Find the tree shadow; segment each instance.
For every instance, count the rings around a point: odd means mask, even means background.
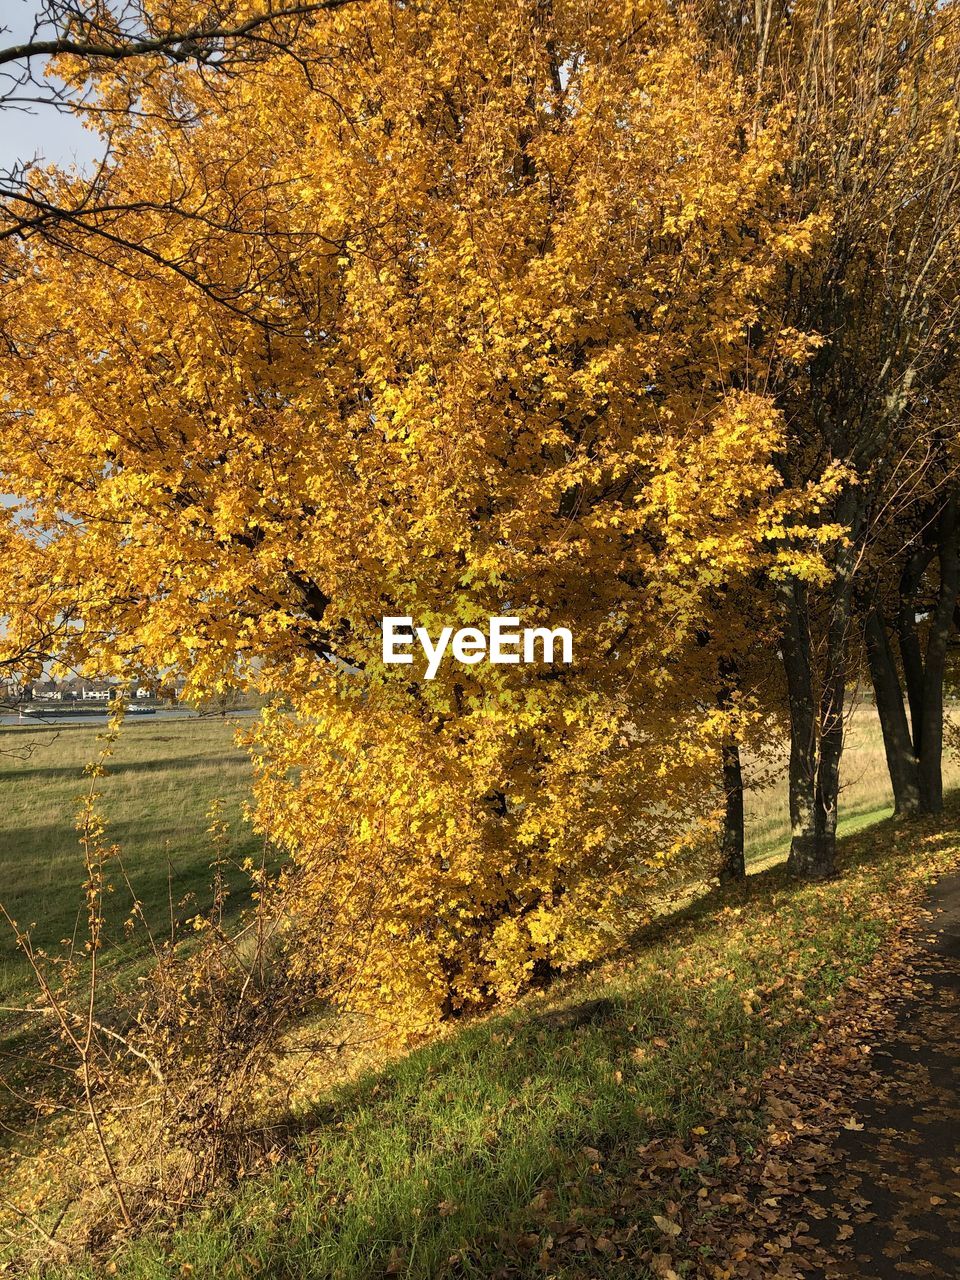
[[[214,772],[232,757],[240,764],[247,759],[243,754],[232,752],[212,758],[209,754],[178,755],[141,761],[115,762],[111,760],[107,773],[107,778],[141,774],[175,773],[179,771],[199,768]],[[39,765],[15,769],[4,769],[0,775],[0,782],[21,783],[39,779],[45,782],[75,781],[80,785],[84,780],[84,765],[78,764],[74,766],[60,766],[54,767]]]
[[[525,1005],[462,1025],[455,1036],[436,1041],[333,1091],[285,1127],[293,1155],[267,1187],[256,1181],[200,1224],[216,1274],[230,1280],[237,1259],[268,1274],[350,1275],[475,1276],[496,1256],[506,1275],[537,1275],[540,1244],[586,1205],[580,1221],[590,1223],[594,1205],[611,1207],[606,1180],[642,1141],[682,1133],[701,1082],[691,1076],[696,1064],[678,1053],[639,1096],[656,1101],[657,1115],[645,1117],[628,1086],[654,1067],[636,1058],[636,1046],[662,1039],[668,1056],[677,1024],[673,994],[684,988],[683,978],[666,969],[638,991],[576,999],[542,1010]],[[679,943],[726,909],[749,906],[769,910],[807,889],[778,864],[753,873],[744,884],[716,885],[637,930],[628,953],[640,958],[661,943]],[[950,838],[940,823],[900,825],[888,818],[840,842],[840,871],[881,860],[898,834]],[[733,1085],[746,1072],[739,1000],[735,997],[702,1053],[715,1077]],[[645,1238],[642,1229],[618,1263],[587,1253],[582,1274],[645,1274],[640,1254]],[[190,1228],[164,1247],[164,1265],[195,1262]],[[635,1221],[653,1207],[640,1190],[628,1208]],[[271,1204],[268,1230],[257,1228],[258,1205]],[[548,1211],[534,1206],[545,1187],[555,1199]],[[957,795],[952,796],[945,822],[956,821]],[[585,1095],[601,1099],[589,1108],[578,1105]],[[581,1275],[551,1263],[557,1274]]]
[[[684,1138],[691,1101],[700,1086],[689,1047],[639,1095],[653,1101],[657,1114],[643,1118],[628,1087],[637,1077],[637,1042],[658,1043],[667,1057],[680,1030],[673,1000],[662,996],[683,986],[682,978],[666,969],[634,991],[576,999],[544,1010],[525,1006],[463,1026],[453,1038],[429,1045],[334,1092],[294,1125],[297,1155],[268,1187],[282,1207],[269,1234],[243,1237],[243,1203],[222,1227],[224,1243],[255,1246],[258,1262],[283,1274],[293,1255],[309,1274],[448,1276],[487,1274],[493,1258],[504,1276],[536,1276],[544,1267],[558,1275],[647,1275],[643,1253],[665,1246],[635,1226],[660,1209],[653,1192],[637,1190],[630,1177],[630,1156],[639,1142]],[[760,869],[741,884],[717,885],[638,930],[630,950],[638,958],[661,943],[677,944],[728,909],[751,907],[767,918],[808,887],[779,864]],[[953,793],[943,820],[904,824],[888,818],[842,839],[839,849],[839,874],[884,860],[895,840],[954,841],[959,793]],[[735,997],[703,1047],[715,1088],[748,1083],[759,1073],[746,1062]],[[634,1233],[618,1237],[620,1255],[601,1256],[588,1242],[632,1222]],[[491,1116],[491,1139],[478,1145],[461,1103],[471,1098],[474,1123]],[[582,1230],[586,1248],[571,1238],[560,1256],[540,1259],[544,1243]],[[599,1101],[579,1109],[569,1101],[584,1095]],[[529,1123],[502,1121],[514,1113],[529,1117]],[[610,1089],[611,1075],[623,1078],[624,1088]],[[336,1223],[317,1234],[317,1221]],[[351,1135],[343,1156],[343,1134]]]

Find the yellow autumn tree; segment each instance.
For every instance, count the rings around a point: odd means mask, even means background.
[[[800,573],[813,555],[805,536],[812,495],[782,492],[772,459],[785,442],[784,423],[754,371],[752,330],[785,267],[809,255],[819,224],[790,210],[784,123],[776,114],[745,138],[749,104],[731,61],[707,58],[695,31],[662,0],[372,3],[318,15],[298,32],[296,49],[229,77],[187,63],[104,66],[96,78],[98,118],[113,130],[114,158],[96,217],[25,239],[5,280],[0,305],[16,349],[2,361],[1,486],[21,499],[17,525],[60,603],[79,621],[61,639],[70,660],[99,670],[180,670],[197,697],[232,684],[254,685],[272,699],[250,741],[257,765],[255,821],[290,856],[285,888],[302,964],[334,968],[357,1006],[378,1009],[407,1031],[517,989],[538,973],[600,954],[626,935],[715,809],[716,671],[695,641],[708,596],[772,561]],[[408,615],[424,627],[483,625],[493,614],[574,632],[573,664],[540,666],[443,663],[437,676],[381,662],[382,618]],[[73,178],[48,173],[33,180],[62,205]]]

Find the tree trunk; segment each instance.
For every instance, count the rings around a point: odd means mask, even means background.
[[[921,809],[926,813],[937,814],[943,809],[942,764],[943,724],[943,688],[947,653],[960,581],[960,548],[958,544],[958,519],[957,498],[951,497],[945,505],[939,521],[937,552],[940,570],[940,580],[937,604],[930,623],[926,653],[923,665],[923,684],[921,714],[921,730],[918,771]]]
[[[787,869],[793,874],[806,877],[819,861],[815,815],[816,807],[815,791],[817,752],[816,712],[812,673],[812,659],[807,587],[797,579],[787,579],[781,587],[784,604],[784,625],[782,643],[782,656],[786,678],[791,726],[789,772],[789,806],[791,826],[791,843]]]
[[[744,775],[740,766],[740,749],[735,742],[727,742],[723,746],[723,831],[721,837],[721,881],[739,881],[746,878],[746,861],[744,857]]]
[[[838,819],[841,762],[844,733],[844,709],[848,644],[852,609],[852,575],[845,565],[838,573],[831,586],[830,612],[827,629],[823,676],[819,710],[819,754],[816,785],[816,856],[814,864],[807,869],[806,877],[812,879],[826,879],[836,874],[836,839]]]
[[[922,725],[924,673],[923,656],[916,627],[916,596],[925,571],[934,553],[933,546],[920,546],[909,555],[901,576],[899,591],[900,597],[897,621],[898,640],[910,713],[911,730],[914,753],[919,758],[922,736]]]
[[[721,839],[721,857],[720,880],[725,881],[740,881],[746,878],[744,843],[744,796],[742,771],[739,746],[734,742],[724,744],[722,751],[722,769],[725,797],[724,818]]]
[[[788,870],[802,879],[822,880],[836,875],[836,843],[841,755],[843,744],[846,662],[852,598],[852,574],[845,564],[839,570],[832,586],[819,705],[815,693],[808,593],[805,585],[796,579],[783,584],[785,613],[782,649],[791,719],[791,745],[789,779],[790,809],[792,833]]]
[[[744,828],[744,788],[739,746],[736,742],[723,745],[722,754],[722,766],[725,797],[724,819],[721,843],[721,862],[720,877],[722,881],[742,881],[746,878]]]
[[[724,815],[720,846],[721,856],[720,881],[737,881],[745,879],[744,798],[743,778],[739,744],[731,737],[723,744],[721,758],[724,795]],[[733,694],[738,685],[739,675],[735,661],[722,657],[718,666],[722,683],[718,696],[720,710],[729,711],[733,704]]]
[[[885,622],[878,608],[874,608],[868,613],[864,625],[864,635],[889,774],[894,794],[895,814],[903,816],[915,815],[920,805],[918,763],[912,740],[899,678]]]

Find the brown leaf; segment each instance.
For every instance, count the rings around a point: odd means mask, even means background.
[[[659,1214],[653,1214],[653,1220],[657,1227],[665,1234],[672,1237],[676,1237],[680,1234],[681,1228],[679,1224]]]

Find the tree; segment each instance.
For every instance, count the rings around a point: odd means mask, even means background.
[[[943,804],[942,761],[944,733],[944,686],[947,673],[949,644],[954,633],[960,577],[955,466],[939,432],[927,454],[933,458],[909,502],[870,558],[864,627],[865,646],[881,724],[897,814],[939,813]],[[903,699],[905,685],[910,719]],[[899,661],[890,634],[896,637]]]
[[[718,874],[722,883],[746,879],[746,843],[745,816],[747,787],[763,785],[768,779],[768,766],[778,754],[788,730],[784,692],[776,662],[771,660],[779,640],[779,618],[764,588],[761,571],[706,595],[702,603],[703,611],[697,634],[698,647],[688,653],[692,668],[681,677],[690,690],[710,689],[715,700],[701,709],[715,745],[719,777]]]
[[[6,566],[3,578],[5,618],[0,629],[0,680],[14,678],[21,684],[37,676],[42,669],[45,658],[63,644],[72,626],[73,594],[66,595],[61,587],[44,579],[46,557],[36,542],[19,528],[14,508],[0,507],[0,558]]]
[[[705,5],[704,19],[735,54],[755,90],[755,122],[787,109],[792,153],[789,170],[797,208],[818,228],[814,249],[802,265],[785,270],[781,298],[755,335],[771,352],[771,390],[791,429],[780,467],[785,485],[796,490],[831,473],[842,481],[820,514],[828,575],[788,574],[777,579],[783,612],[782,650],[791,714],[790,806],[793,829],[790,865],[797,874],[817,878],[833,875],[844,715],[856,592],[865,552],[888,482],[912,455],[918,421],[937,411],[939,392],[956,366],[960,169],[957,158],[958,80],[957,8],[953,3],[910,6],[813,0],[792,4]],[[793,353],[776,349],[796,332],[806,337]]]
[[[109,269],[109,256],[102,251],[123,234],[119,225],[122,215],[144,207],[134,195],[128,208],[118,206],[109,193],[115,137],[131,127],[145,109],[151,80],[169,66],[190,68],[202,78],[211,100],[223,85],[253,72],[263,57],[287,57],[309,84],[310,66],[296,51],[300,36],[318,16],[356,0],[218,0],[200,5],[192,0],[173,5],[152,0],[41,0],[29,39],[0,46],[0,111],[56,110],[80,116],[102,136],[103,156],[91,173],[64,183],[49,182],[34,158],[26,158],[0,174],[0,240],[46,237],[97,258]],[[165,267],[191,280],[199,288],[213,289],[193,263],[181,258],[163,259],[151,245],[132,240],[125,243],[156,267]],[[155,196],[166,213],[192,217],[190,195],[171,173],[166,189]],[[175,101],[169,99],[171,128],[189,126]],[[225,295],[219,299],[225,307],[242,305],[236,297]],[[109,93],[98,92],[109,83]]]
[[[749,102],[729,64],[712,65],[694,30],[666,4],[635,13],[620,5],[433,3],[410,8],[378,2],[323,15],[300,33],[295,55],[312,68],[309,84],[291,75],[288,51],[212,92],[201,69],[173,62],[137,84],[141,113],[114,131],[115,160],[106,179],[111,237],[74,224],[9,256],[5,305],[18,335],[17,357],[3,364],[3,483],[28,504],[20,515],[83,624],[66,639],[72,661],[118,670],[180,669],[195,696],[246,680],[274,699],[252,741],[258,769],[256,821],[292,854],[286,889],[303,963],[342,966],[354,1002],[391,1011],[406,1029],[516,989],[538,973],[601,953],[626,933],[714,803],[716,666],[691,657],[709,593],[765,568],[798,573],[817,561],[798,526],[809,492],[781,499],[773,458],[785,448],[784,423],[755,377],[751,330],[784,269],[810,253],[810,228],[789,209],[784,131],[776,121],[742,138]],[[529,625],[571,625],[576,639],[572,668],[446,664],[437,677],[381,663],[381,618],[409,614],[432,631],[511,614]],[[124,63],[99,80],[101,111],[130,100]],[[70,178],[43,178],[58,206],[71,196]]]

